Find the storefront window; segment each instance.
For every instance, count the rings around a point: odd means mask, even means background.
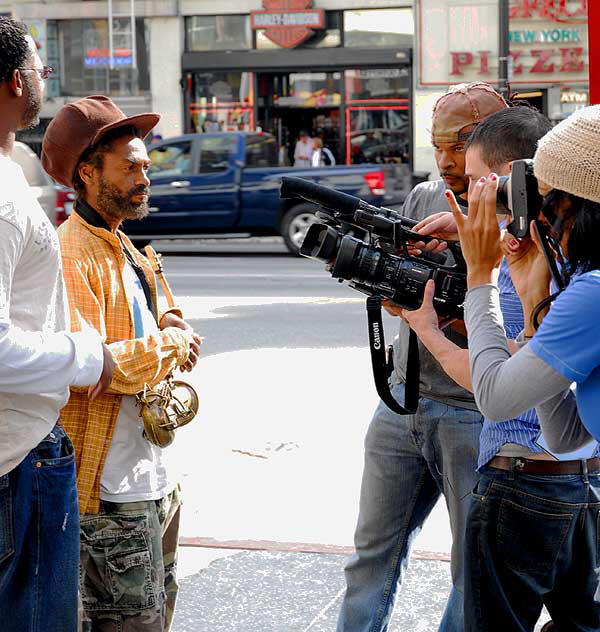
[[[339,106],[341,102],[340,86],[341,72],[309,72],[307,73],[290,73],[280,76],[280,80],[274,88],[273,105],[278,106],[315,108],[316,107]]]
[[[406,67],[399,68],[377,68],[345,70],[346,106],[346,160],[348,164],[371,163],[392,163],[401,164],[410,162],[410,136],[409,111],[411,80],[410,69]]]
[[[329,48],[341,46],[341,35],[342,29],[341,25],[342,19],[342,13],[338,11],[327,11],[325,14],[325,29],[315,30],[313,34],[299,45],[295,48]],[[267,38],[263,30],[256,30],[256,48],[260,50],[268,50],[281,49],[280,45],[276,44]]]
[[[192,77],[192,91],[189,109],[193,131],[213,132],[218,131],[248,131],[254,128],[254,112],[253,73],[247,72],[232,71],[230,72],[195,72]]]
[[[186,19],[186,47],[188,51],[240,50],[252,49],[252,39],[248,15],[222,15],[220,16],[194,16]]]
[[[350,10],[344,11],[344,46],[349,47],[412,47],[414,30],[413,8],[399,8],[395,9]]]
[[[135,22],[135,59],[132,41],[131,22],[129,18],[113,18],[113,69],[110,69],[110,52],[108,26],[108,21],[104,19],[90,20],[66,20],[57,22],[58,49],[60,56],[60,94],[66,96],[86,96],[90,94],[104,94],[110,96],[135,96],[149,92],[148,54],[145,21],[139,18]],[[49,43],[50,51],[53,44]]]
[[[410,91],[410,71],[406,68],[384,68],[382,69],[371,69],[349,70],[345,72],[347,98],[348,102],[367,100],[409,99]]]
[[[371,163],[408,163],[410,159],[410,137],[409,114],[407,106],[374,106],[370,107],[354,107],[348,108],[347,117],[347,154],[350,164]]]

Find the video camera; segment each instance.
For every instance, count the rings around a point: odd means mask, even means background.
[[[449,252],[438,255],[424,254],[418,257],[409,254],[409,243],[417,241],[427,241],[432,239],[411,231],[417,222],[403,216],[394,210],[383,207],[376,207],[356,197],[321,186],[297,177],[283,177],[280,193],[281,198],[299,197],[320,206],[315,216],[320,220],[309,227],[300,249],[302,255],[325,263],[332,277],[341,281],[348,280],[350,287],[370,296],[380,296],[390,299],[399,306],[412,310],[421,307],[426,281],[432,278],[435,282],[434,305],[440,316],[460,317],[467,288],[466,279],[466,267],[458,242],[449,243]]]

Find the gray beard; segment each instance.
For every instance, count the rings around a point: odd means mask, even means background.
[[[99,189],[97,203],[100,209],[107,215],[113,219],[117,220],[134,219],[141,219],[145,217],[149,214],[149,207],[147,202],[143,202],[139,204],[134,204],[131,200],[131,195],[135,194],[135,189],[130,191],[127,195],[123,196],[114,185],[109,184],[102,176],[99,182]]]

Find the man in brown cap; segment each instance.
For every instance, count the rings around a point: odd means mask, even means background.
[[[79,527],[73,446],[59,420],[60,411],[68,399],[70,385],[89,388],[92,395],[104,392],[111,382],[113,365],[109,351],[92,331],[70,334],[58,240],[54,230],[31,190],[20,167],[11,158],[17,130],[34,127],[38,123],[45,81],[53,69],[43,65],[25,25],[8,18],[0,17],[0,626],[4,632],[30,632],[49,628],[57,632],[72,632],[77,626],[77,594],[79,563]]]
[[[365,456],[358,521],[355,536],[356,552],[345,568],[347,586],[338,621],[337,632],[386,632],[390,621],[396,595],[409,559],[411,543],[441,495],[445,496],[453,539],[451,569],[453,586],[439,629],[444,632],[463,632],[464,539],[470,492],[475,483],[480,431],[483,423],[472,394],[449,378],[434,358],[419,341],[420,363],[420,398],[417,413],[400,417],[380,402],[369,427],[365,441]],[[466,196],[469,182],[465,174],[465,144],[475,127],[487,116],[508,106],[504,99],[487,84],[475,83],[457,86],[439,99],[434,107],[432,123],[432,142],[441,179],[420,184],[407,197],[401,214],[416,220],[449,209],[444,193],[448,187],[457,195]],[[410,328],[401,320],[399,337],[394,342],[394,372],[392,376],[392,392],[398,402],[403,402]],[[463,348],[467,343],[464,328],[448,328],[444,330],[447,338]]]
[[[127,118],[107,96],[90,96],[64,106],[49,125],[43,143],[42,161],[45,168],[59,183],[74,187],[78,195],[73,215],[60,227],[59,235],[67,288],[69,292],[72,330],[77,331],[88,325],[100,333],[115,358],[115,369],[109,392],[91,401],[85,392],[74,390],[60,416],[75,445],[81,524],[81,593],[84,609],[96,630],[162,632],[170,628],[177,591],[175,569],[180,507],[177,484],[164,461],[164,449],[147,440],[134,396],[147,385],[153,387],[178,367],[191,370],[197,361],[201,341],[175,309],[158,315],[156,281],[149,262],[135,248],[120,228],[122,220],[140,218],[148,214],[149,160],[142,138],[159,122],[158,114],[141,114]]]

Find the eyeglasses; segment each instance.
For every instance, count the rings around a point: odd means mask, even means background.
[[[43,68],[17,68],[20,70],[32,71],[36,71],[40,73],[41,78],[45,80],[48,79],[54,70],[51,66],[43,66]]]

